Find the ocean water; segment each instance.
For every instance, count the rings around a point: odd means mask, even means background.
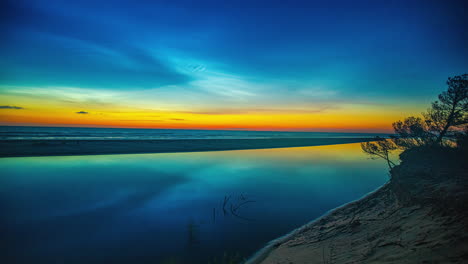
[[[320,216],[331,209],[359,198],[381,186],[388,180],[386,164],[379,160],[370,160],[360,149],[360,144],[258,150],[156,154],[44,157],[1,158],[0,163],[0,199],[1,221],[0,263],[192,263],[234,263],[248,257],[268,242]]]
[[[332,138],[355,137],[363,137],[386,136],[386,134],[354,133],[313,132],[286,132],[264,131],[243,131],[221,130],[193,130],[171,129],[141,129],[119,128],[89,128],[67,127],[36,127],[14,126],[0,126],[0,140],[13,140],[44,139],[73,140],[79,139],[98,140],[122,140],[129,139],[133,140],[156,139],[238,139],[261,138]]]

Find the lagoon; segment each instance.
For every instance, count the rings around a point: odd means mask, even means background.
[[[241,260],[248,257],[269,241],[287,233],[336,207],[359,198],[383,185],[389,179],[385,162],[369,159],[360,149],[359,143],[338,145],[271,149],[204,152],[118,155],[0,158],[0,204],[2,212],[1,231],[8,244],[2,245],[2,257],[10,262],[21,263],[41,262],[56,263],[222,263],[222,260]]]

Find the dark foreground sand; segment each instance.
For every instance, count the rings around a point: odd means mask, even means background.
[[[431,207],[417,205],[409,206],[401,206],[387,185],[375,193],[359,201],[338,209],[317,221],[303,227],[282,239],[275,241],[247,263],[278,264],[300,264],[362,263],[467,263],[463,260],[468,257],[467,230],[461,220],[449,215],[442,215],[433,211]]]
[[[279,264],[384,263],[388,264],[407,263],[468,263],[468,164],[459,165],[464,158],[458,154],[441,156],[433,153],[421,154],[417,152],[392,170],[392,180],[375,192],[357,201],[347,204],[277,240],[273,241],[244,264]]]
[[[0,157],[41,156],[76,155],[124,154],[150,153],[185,152],[253,149],[274,148],[295,147],[328,145],[364,142],[374,140],[371,138],[285,138],[281,139],[203,139],[181,140],[0,140]]]

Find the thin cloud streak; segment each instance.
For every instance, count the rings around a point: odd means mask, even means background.
[[[203,111],[178,111],[177,113],[189,114],[202,115],[237,115],[248,114],[259,113],[266,114],[264,113],[271,114],[305,114],[318,113],[322,113],[328,110],[340,109],[340,106],[326,106],[313,109],[277,109],[271,108],[273,109],[264,108],[242,109],[222,109]]]
[[[13,109],[17,110],[24,109],[23,107],[15,106],[6,105],[2,105],[1,107],[0,105],[0,109]]]

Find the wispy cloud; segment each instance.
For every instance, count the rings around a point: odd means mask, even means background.
[[[131,119],[131,120],[126,119],[124,120],[120,120],[118,121],[131,122],[164,122],[163,120],[159,120],[143,119],[134,119],[136,120]]]
[[[0,105],[0,109],[13,109],[17,110],[24,109],[23,107],[16,106],[2,105],[1,107]]]
[[[84,111],[78,111],[80,112],[76,112],[76,114],[90,114],[88,112]]]
[[[252,114],[256,113],[267,114],[300,114],[321,113],[331,109],[338,109],[338,106],[328,105],[317,107],[311,107],[307,109],[305,108],[293,108],[289,109],[279,108],[263,108],[241,109],[221,109],[205,110],[196,111],[198,110],[190,111],[178,111],[179,113],[201,115],[233,115]]]

